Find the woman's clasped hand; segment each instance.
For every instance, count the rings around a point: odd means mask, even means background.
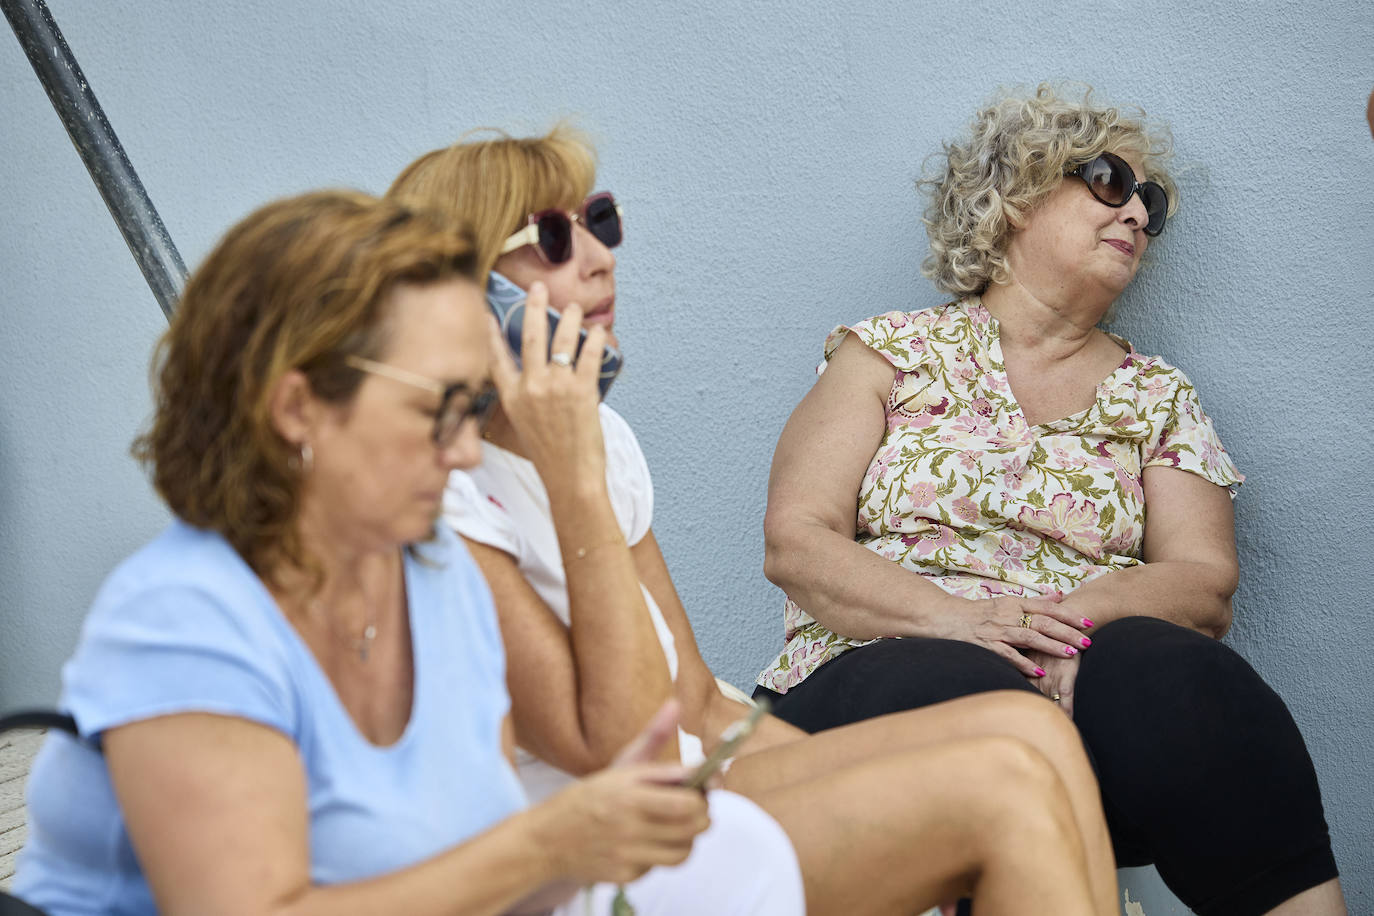
[[[1061,595],[1049,598],[1033,599],[1014,597],[1003,597],[975,600],[948,596],[934,616],[948,629],[931,634],[981,645],[1008,661],[1023,674],[1032,679],[1044,677],[1044,668],[1033,660],[1032,653],[1051,658],[1072,658],[1092,645],[1091,638],[1086,635],[1094,623],[1060,604]]]

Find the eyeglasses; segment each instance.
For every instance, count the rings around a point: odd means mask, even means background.
[[[1154,181],[1137,182],[1132,169],[1123,159],[1111,153],[1104,153],[1066,173],[1065,177],[1076,176],[1083,180],[1092,194],[1100,202],[1115,209],[1125,206],[1134,194],[1139,194],[1148,214],[1148,221],[1143,231],[1153,238],[1163,231],[1168,209],[1168,196],[1163,187]]]
[[[432,392],[440,396],[432,437],[437,447],[445,448],[452,444],[464,423],[470,420],[475,421],[480,432],[487,424],[498,402],[498,393],[490,382],[474,393],[464,381],[446,385],[431,378],[350,354],[344,361],[350,367]]]
[[[545,261],[552,265],[562,264],[571,258],[573,247],[573,223],[580,222],[599,241],[608,248],[615,248],[623,241],[622,211],[610,192],[600,192],[587,197],[575,214],[559,209],[549,209],[529,214],[528,225],[508,238],[499,252],[504,255],[527,245],[533,245]]]

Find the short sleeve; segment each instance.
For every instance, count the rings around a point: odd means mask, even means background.
[[[1172,396],[1167,406],[1167,412],[1159,434],[1145,455],[1142,467],[1171,467],[1193,473],[1219,486],[1234,488],[1244,482],[1244,478],[1223,446],[1210,419],[1202,409],[1194,387],[1182,371],[1168,367],[1175,377]]]
[[[520,554],[520,539],[516,521],[497,496],[482,489],[472,475],[462,470],[455,470],[450,474],[443,500],[443,520],[463,537],[501,550],[518,558]]]
[[[230,607],[231,602],[194,585],[168,584],[132,590],[117,600],[98,598],[86,625],[76,653],[64,668],[63,702],[84,735],[96,735],[115,726],[175,713],[202,712],[240,717],[267,725],[294,739],[298,732],[299,711],[280,640],[263,623],[260,607]]]
[[[826,365],[846,336],[852,333],[866,346],[883,356],[895,369],[911,373],[927,363],[930,348],[927,337],[933,326],[948,320],[947,307],[910,313],[898,311],[891,311],[848,326],[842,325],[835,328],[827,337],[824,348],[825,361],[817,369],[818,374],[823,373]]]
[[[607,474],[609,487],[617,516],[626,534],[627,543],[633,545],[642,540],[651,528],[653,509],[653,486],[647,462],[635,435],[627,422],[611,408],[603,404],[601,408],[601,419],[607,457]]]

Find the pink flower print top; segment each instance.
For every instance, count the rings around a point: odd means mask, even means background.
[[[886,432],[860,485],[855,541],[961,597],[1038,596],[1058,590],[1068,592],[1101,574],[1140,564],[1145,512],[1141,474],[1149,466],[1173,466],[1232,489],[1244,480],[1220,442],[1186,375],[1158,358],[1141,355],[1124,339],[1114,338],[1129,354],[1099,386],[1093,407],[1047,424],[1028,426],[1010,391],[1001,354],[998,323],[976,298],[921,312],[892,312],[830,333],[824,350],[827,360],[850,331],[897,368],[886,409]],[[777,660],[759,675],[758,684],[785,693],[826,661],[872,640],[854,640],[832,633],[789,599],[784,607],[785,647]]]

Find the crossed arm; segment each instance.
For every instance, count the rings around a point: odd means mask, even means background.
[[[765,574],[822,624],[837,633],[859,639],[881,636],[930,636],[961,639],[986,645],[1030,675],[1032,666],[1016,650],[1024,649],[1054,654],[1075,639],[1084,617],[1099,625],[1130,614],[1160,617],[1219,638],[1230,624],[1230,601],[1238,576],[1230,501],[1226,490],[1188,472],[1159,467],[1146,468],[1143,478],[1147,508],[1142,566],[1109,573],[1079,587],[1062,601],[1007,599],[979,601],[976,615],[966,599],[952,598],[929,581],[853,542],[855,509],[862,480],[886,427],[885,402],[896,371],[879,355],[851,337],[842,342],[827,369],[790,418],[775,452],[765,524]],[[1035,633],[1015,625],[1023,611],[1036,616]]]

